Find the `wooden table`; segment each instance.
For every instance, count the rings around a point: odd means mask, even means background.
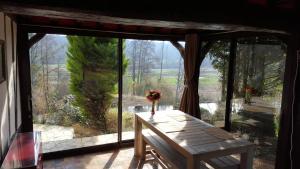
[[[171,110],[167,111],[157,111],[153,117],[150,112],[135,113],[135,157],[142,157],[144,152],[142,142],[142,125],[147,127],[159,136],[180,153],[187,158],[187,169],[196,169],[200,162],[210,159],[235,154],[241,154],[240,163],[240,169],[252,169],[254,145],[246,140],[233,138],[231,134],[219,128],[213,126],[203,121],[177,110]]]

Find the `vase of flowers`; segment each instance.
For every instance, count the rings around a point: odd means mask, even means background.
[[[155,113],[155,103],[159,100],[161,96],[161,92],[158,90],[149,90],[148,92],[147,90],[146,96],[147,100],[151,102],[152,104],[151,115],[154,115]]]

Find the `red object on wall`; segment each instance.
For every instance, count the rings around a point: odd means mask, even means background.
[[[12,169],[17,168],[36,169],[41,169],[43,168],[42,161],[42,152],[41,133],[39,132],[28,132],[24,133],[17,133],[11,145],[3,162],[1,169]]]

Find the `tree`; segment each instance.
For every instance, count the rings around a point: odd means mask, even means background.
[[[56,106],[55,104],[57,100],[58,93],[58,88],[61,84],[58,77],[56,80],[53,77],[53,73],[56,72],[59,74],[59,67],[54,66],[54,62],[56,65],[57,55],[62,52],[64,45],[61,45],[53,35],[29,34],[30,40],[29,44],[30,46],[31,76],[31,80],[32,88],[34,89],[32,94],[33,96],[34,107],[33,105],[34,114],[41,114],[41,115],[49,113],[56,111]],[[54,87],[53,83],[58,85]]]
[[[209,52],[210,59],[212,60],[212,64],[215,69],[217,69],[220,74],[219,81],[220,79],[221,85],[221,101],[225,101],[226,97],[227,76],[228,65],[229,51],[229,46],[230,44],[226,41],[216,41],[210,49]]]
[[[130,53],[129,57],[130,63],[130,69],[132,73],[132,89],[132,94],[135,95],[144,95],[144,87],[143,89],[141,88],[145,86],[144,84],[149,78],[147,77],[151,71],[151,70],[155,65],[154,66],[155,63],[158,59],[155,54],[155,46],[154,42],[147,40],[131,40],[128,46],[129,53]]]
[[[161,50],[162,54],[161,52],[161,58],[160,61],[161,59],[160,72],[159,81],[161,81],[162,77],[163,64],[164,54],[164,40],[162,46]]]
[[[117,39],[93,37],[75,36],[68,36],[67,38],[69,42],[68,52],[67,67],[70,73],[70,91],[75,97],[75,105],[79,107],[85,116],[91,119],[92,122],[103,131],[107,132],[106,121],[106,114],[112,103],[113,95],[117,93],[118,75],[118,61],[117,46],[118,42]],[[125,70],[127,66],[127,61],[123,54],[123,69]]]

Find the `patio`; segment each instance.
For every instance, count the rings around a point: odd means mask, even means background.
[[[117,142],[118,138],[118,133],[100,135],[96,136],[78,138],[74,138],[73,128],[67,127],[55,126],[51,126],[39,125],[35,124],[34,129],[35,127],[35,131],[42,131],[42,145],[43,153],[50,153],[62,151],[66,150],[70,150],[78,148],[82,148],[92,146],[96,146],[103,145],[115,142]],[[134,134],[133,130],[128,132],[122,132],[122,139],[125,140],[131,140],[134,138]]]

